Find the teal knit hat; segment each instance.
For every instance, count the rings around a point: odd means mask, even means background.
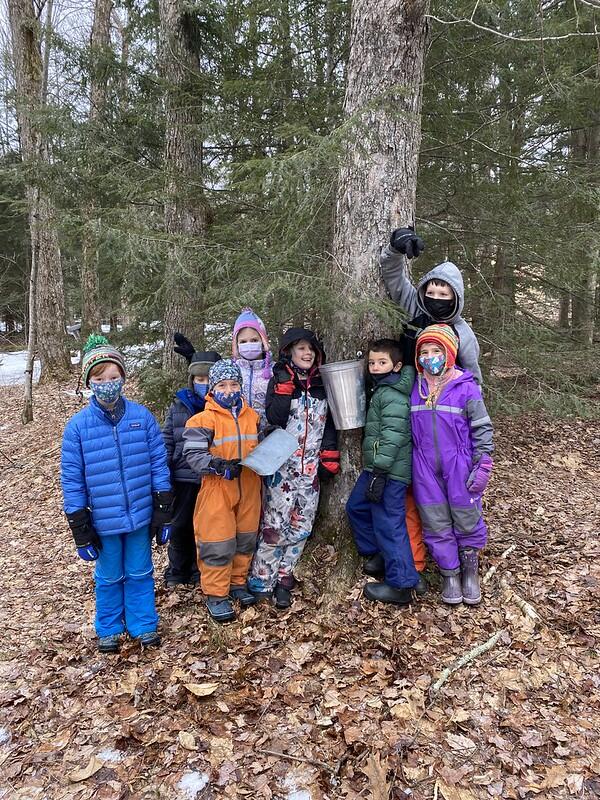
[[[89,375],[93,367],[101,363],[113,363],[118,366],[123,376],[126,377],[126,369],[123,355],[109,343],[105,336],[95,334],[91,334],[83,348],[81,361],[82,369],[82,373],[81,377],[85,386],[89,387]]]

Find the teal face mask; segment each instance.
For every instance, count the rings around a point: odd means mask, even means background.
[[[118,399],[121,394],[124,383],[124,378],[120,378],[111,381],[101,382],[90,380],[89,386],[96,399],[110,405],[118,400]]]

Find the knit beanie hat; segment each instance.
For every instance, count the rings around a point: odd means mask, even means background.
[[[429,326],[419,333],[416,340],[416,350],[415,359],[416,367],[419,372],[423,371],[422,367],[419,363],[419,350],[421,345],[425,343],[431,343],[436,344],[445,352],[446,358],[446,369],[454,368],[459,347],[459,339],[451,327],[445,324],[434,324]]]
[[[237,341],[238,333],[245,328],[251,328],[257,331],[261,339],[264,352],[265,352],[265,363],[263,371],[263,377],[267,378],[271,378],[271,357],[270,346],[265,326],[261,318],[256,315],[250,307],[245,307],[238,317],[234,325],[233,331],[232,354],[234,359],[240,357]]]
[[[96,334],[91,334],[83,348],[81,361],[82,369],[81,379],[87,388],[89,385],[89,376],[92,369],[97,365],[103,363],[113,363],[118,366],[124,379],[126,375],[125,361],[122,353],[112,346],[104,336]]]
[[[240,368],[233,359],[222,359],[214,364],[210,369],[209,374],[209,392],[213,390],[214,386],[223,380],[229,380],[238,381],[242,386],[242,374]]]
[[[221,360],[220,354],[215,351],[195,351],[192,356],[188,369],[188,384],[189,388],[193,388],[193,380],[195,376],[201,376],[208,377],[210,369],[217,361]]]

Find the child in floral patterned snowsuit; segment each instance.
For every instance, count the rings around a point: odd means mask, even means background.
[[[339,472],[339,452],[337,448],[337,435],[329,409],[319,369],[326,359],[322,346],[312,331],[301,328],[291,328],[283,336],[280,343],[279,360],[276,364],[267,390],[266,415],[269,423],[283,428],[298,438],[298,448],[290,459],[273,475],[266,488],[263,517],[257,550],[255,554],[248,584],[251,591],[260,597],[274,597],[276,607],[286,608],[291,605],[291,591],[294,586],[293,570],[300,558],[307,540],[311,533],[317,509],[321,480],[330,478]]]

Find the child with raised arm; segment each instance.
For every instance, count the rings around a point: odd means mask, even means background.
[[[413,485],[415,500],[422,520],[425,542],[443,577],[442,600],[446,603],[476,605],[481,599],[478,568],[479,552],[487,542],[487,529],[482,516],[481,498],[492,472],[493,428],[478,385],[470,372],[456,367],[458,338],[450,326],[441,324],[428,327],[417,336],[417,378],[411,395],[411,420],[413,444]]]
[[[157,422],[148,409],[125,398],[122,393],[126,373],[123,355],[102,336],[91,335],[83,349],[82,362],[82,381],[92,392],[88,406],[73,416],[66,425],[62,441],[61,474],[65,513],[80,557],[86,561],[95,561],[96,625],[99,652],[114,653],[119,650],[121,635],[126,631],[144,647],[160,644],[155,599],[151,546],[153,537],[160,546],[168,541],[173,498],[163,439]]]

